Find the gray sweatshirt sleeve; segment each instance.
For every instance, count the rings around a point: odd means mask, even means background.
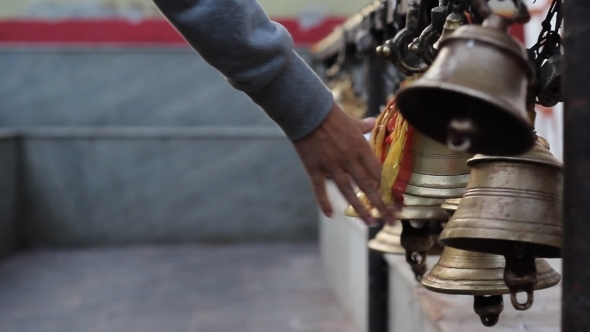
[[[267,115],[280,126],[290,140],[296,140],[304,137],[313,131],[326,117],[334,103],[332,95],[319,78],[293,50],[293,40],[287,30],[279,24],[270,20],[256,0],[154,0],[159,9],[205,61],[222,73],[233,87],[245,93],[264,110]]]

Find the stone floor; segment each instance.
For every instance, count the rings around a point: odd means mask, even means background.
[[[315,243],[278,245],[191,246],[136,247],[32,252],[17,254],[0,265],[0,331],[5,332],[264,332],[354,332],[348,316],[338,305],[323,276]]]

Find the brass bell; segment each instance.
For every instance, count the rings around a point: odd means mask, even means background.
[[[400,243],[400,238],[402,230],[402,225],[398,221],[393,225],[385,224],[380,232],[376,234],[375,238],[369,241],[368,247],[373,250],[388,254],[404,254],[405,250]]]
[[[440,223],[448,221],[448,213],[440,207],[447,198],[456,198],[462,196],[468,181],[470,169],[467,164],[470,154],[452,152],[445,146],[418,132],[414,132],[408,157],[410,160],[411,170],[407,176],[401,176],[399,184],[403,191],[403,206],[396,214],[396,218],[402,222],[401,246],[406,250],[406,261],[410,264],[418,281],[426,271],[427,253],[433,249],[438,239],[436,228]],[[373,215],[379,217],[378,210],[372,209]],[[437,245],[433,250],[440,250]]]
[[[428,290],[439,293],[458,295],[469,295],[474,296],[474,310],[480,317],[482,323],[486,326],[494,326],[498,321],[499,316],[503,309],[503,302],[502,295],[511,293],[504,283],[504,276],[505,259],[501,256],[462,250],[449,247],[445,247],[439,260],[429,273],[422,279],[422,283]],[[534,287],[535,290],[547,289],[560,283],[561,277],[545,260],[537,258],[535,261],[537,273],[537,282]]]
[[[441,206],[444,210],[445,210],[452,216],[457,209],[459,204],[461,200],[461,198],[451,198],[453,199],[449,199],[445,200]]]
[[[357,94],[354,90],[353,82],[350,78],[347,78],[330,83],[329,86],[335,101],[343,110],[347,114],[352,117],[356,119],[361,119],[365,116],[366,110],[366,104]]]
[[[441,234],[440,241],[447,247],[506,256],[506,265],[504,279],[512,294],[523,291],[527,293],[529,299],[524,303],[518,303],[513,295],[513,306],[518,310],[527,310],[532,306],[534,285],[538,281],[535,266],[535,257],[552,258],[559,258],[562,238],[562,164],[538,141],[530,151],[525,154],[514,157],[477,155],[468,161],[472,170],[467,188],[457,210],[445,227]]]
[[[447,146],[453,151],[499,155],[516,155],[524,153],[531,149],[534,143],[534,138],[525,108],[525,102],[528,85],[533,73],[526,50],[522,44],[509,35],[507,30],[513,22],[525,23],[531,18],[523,3],[512,18],[505,18],[492,12],[485,0],[476,0],[475,2],[484,21],[482,25],[464,25],[458,28],[450,35],[441,40],[439,53],[432,65],[421,78],[400,91],[397,96],[397,104],[400,111],[410,124],[417,130]]]
[[[439,39],[433,45],[433,49],[439,50],[440,42],[445,39],[449,37],[453,32],[465,23],[465,16],[463,13],[463,6],[461,3],[457,3],[452,6],[452,13],[448,15],[445,22],[443,27],[443,31]]]
[[[419,132],[415,132],[412,138],[410,154],[411,162],[411,173],[408,179],[404,179],[405,193],[408,197],[411,196],[421,198],[437,199],[440,201],[428,203],[426,200],[404,198],[405,205],[409,207],[416,205],[438,204],[438,210],[444,199],[461,197],[465,190],[470,175],[470,169],[466,161],[474,155],[471,154],[454,152],[431,138]],[[402,212],[399,219],[426,220],[422,216],[406,215]],[[432,219],[427,216],[426,219]]]
[[[356,195],[360,202],[369,210],[371,209],[369,200],[368,199],[364,193],[360,191],[359,190],[356,194]],[[353,217],[358,218],[359,216],[355,209],[351,206],[353,205],[348,205],[345,210],[344,212],[345,216]]]
[[[448,214],[441,208],[441,204],[448,198],[457,198],[462,196],[468,183],[470,171],[467,161],[473,155],[450,151],[447,147],[418,132],[414,132],[412,139],[409,157],[410,158],[411,170],[407,176],[400,177],[399,183],[403,190],[403,201],[404,205],[396,214],[396,218],[401,220],[424,221],[444,221],[448,220]],[[379,215],[375,208],[373,214]]]

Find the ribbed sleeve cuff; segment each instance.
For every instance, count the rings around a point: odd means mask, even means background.
[[[326,118],[334,103],[333,96],[317,75],[311,69],[293,50],[287,64],[279,75],[262,89],[248,93],[251,99],[261,107],[271,119],[277,123],[285,133],[288,139],[294,141],[304,138],[317,128]]]

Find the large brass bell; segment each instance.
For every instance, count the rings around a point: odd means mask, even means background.
[[[504,306],[502,295],[511,293],[504,283],[503,277],[505,264],[505,260],[503,256],[462,250],[449,247],[445,247],[439,260],[429,273],[421,280],[424,287],[434,292],[455,295],[474,295],[474,310],[480,317],[482,324],[489,327],[497,323]],[[538,283],[534,286],[536,290],[544,289],[554,286],[561,280],[561,276],[555,271],[542,259],[536,259],[536,268],[538,272]],[[447,199],[442,206],[452,216],[457,209],[461,199]]]
[[[414,132],[408,158],[411,158],[411,172],[408,177],[402,179],[402,186],[405,187],[403,195],[404,205],[396,214],[396,218],[401,221],[403,227],[400,243],[406,251],[406,260],[412,268],[418,281],[426,270],[427,253],[434,247],[437,237],[437,226],[440,232],[440,223],[448,221],[448,214],[441,206],[445,199],[461,197],[468,182],[470,169],[467,165],[467,160],[472,156],[469,154],[452,152],[445,146],[418,132]],[[378,210],[372,209],[373,215],[379,217]]]
[[[511,293],[504,283],[505,258],[501,256],[475,252],[466,251],[449,247],[445,247],[439,260],[427,275],[422,279],[422,283],[428,290],[440,293],[456,295],[469,295],[474,296],[474,310],[480,317],[482,324],[486,326],[494,326],[498,321],[499,316],[503,309],[503,302],[502,295]],[[547,289],[560,283],[561,277],[545,260],[538,258],[535,261],[537,273],[537,282],[534,287],[535,290]]]
[[[441,40],[439,53],[429,70],[419,79],[398,93],[397,100],[399,110],[411,125],[418,130],[455,151],[499,155],[516,155],[524,153],[531,149],[534,143],[534,136],[526,113],[525,102],[528,85],[533,73],[533,69],[527,59],[528,55],[523,45],[508,34],[508,28],[514,22],[523,23],[528,22],[530,16],[525,6],[519,1],[518,11],[510,18],[505,18],[492,12],[485,0],[475,0],[476,4],[481,15],[485,19],[482,25],[464,25],[458,28],[450,35]]]
[[[472,170],[467,188],[456,212],[447,224],[441,234],[440,240],[445,246],[461,249],[505,256],[506,262],[504,273],[504,280],[511,293],[512,304],[518,310],[528,310],[533,304],[533,291],[538,279],[535,257],[552,258],[560,257],[562,234],[562,164],[542,145],[543,141],[539,140],[531,151],[516,157],[506,157],[477,155],[467,162]],[[516,292],[527,292],[527,300],[524,304],[516,300]]]

